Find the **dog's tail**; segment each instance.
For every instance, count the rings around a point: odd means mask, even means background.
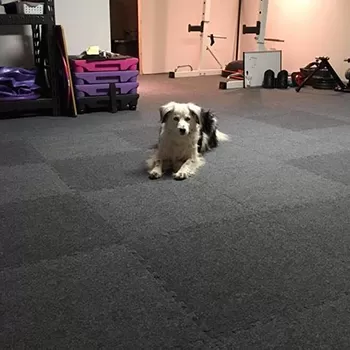
[[[221,132],[218,130],[217,129],[216,133],[218,141],[221,142],[229,141],[230,139],[229,135],[226,134]]]

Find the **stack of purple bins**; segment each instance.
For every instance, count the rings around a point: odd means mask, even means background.
[[[75,87],[75,92],[78,108],[82,113],[87,109],[98,109],[110,106],[111,102],[115,102],[117,110],[126,110],[124,109],[136,110],[139,96],[138,93],[138,79],[139,71],[137,70],[138,60],[136,57],[125,57],[118,59],[95,60],[75,59],[71,60],[71,65],[73,73],[73,79]]]

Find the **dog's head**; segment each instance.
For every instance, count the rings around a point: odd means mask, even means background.
[[[167,128],[184,136],[189,134],[197,130],[201,122],[201,118],[202,108],[192,103],[183,103],[169,102],[168,104],[164,105],[160,108],[160,115],[161,123],[165,125]]]

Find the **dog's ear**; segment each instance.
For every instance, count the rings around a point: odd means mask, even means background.
[[[201,122],[202,108],[198,106],[193,103],[187,103],[187,106],[192,116],[195,117],[197,124],[201,124]]]
[[[176,102],[170,102],[164,105],[159,108],[160,117],[160,121],[161,123],[165,123],[170,114],[174,111]]]

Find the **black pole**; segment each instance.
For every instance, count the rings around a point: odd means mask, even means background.
[[[240,28],[241,16],[241,12],[242,4],[243,0],[239,0],[238,5],[238,17],[237,21],[236,38],[235,56],[235,60],[237,61],[238,60],[239,52],[240,33]]]

